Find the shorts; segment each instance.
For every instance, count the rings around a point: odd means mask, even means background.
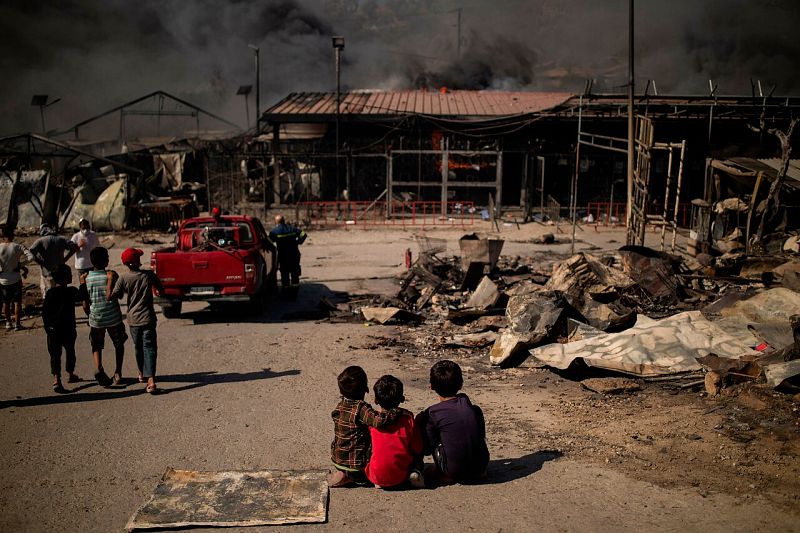
[[[0,285],[0,301],[4,303],[10,303],[14,302],[18,303],[22,303],[23,287],[21,280],[17,282],[9,285]]]
[[[105,334],[107,331],[114,347],[118,349],[123,347],[128,337],[122,322],[116,325],[107,327],[90,327],[90,340],[92,351],[99,351],[104,349],[104,342]]]

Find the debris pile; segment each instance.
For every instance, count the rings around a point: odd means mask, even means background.
[[[732,252],[715,258],[703,253],[691,260],[639,246],[625,246],[610,254],[596,255],[584,252],[550,262],[551,271],[543,272],[547,261],[499,256],[504,241],[482,239],[473,234],[459,240],[460,258],[438,257],[447,247],[420,240],[420,254],[400,280],[398,296],[361,309],[362,316],[368,321],[423,324],[414,334],[426,336],[421,345],[463,350],[487,350],[491,365],[551,368],[556,371],[589,367],[649,380],[691,380],[685,388],[705,387],[716,395],[726,386],[742,382],[759,382],[788,391],[800,392],[800,292],[800,259],[792,252],[763,258]],[[621,390],[636,390],[633,385]]]

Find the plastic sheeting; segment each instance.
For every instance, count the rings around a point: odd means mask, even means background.
[[[124,229],[125,219],[125,179],[119,179],[110,185],[101,193],[93,207],[91,217],[92,227],[97,231],[112,231]]]
[[[640,317],[635,326],[623,332],[596,336],[567,344],[551,344],[530,350],[531,357],[522,365],[537,367],[548,366],[566,370],[575,360],[580,359],[589,366],[639,375],[658,375],[700,370],[701,366],[695,358],[713,353],[721,357],[736,359],[746,356],[757,356],[761,354],[750,348],[758,340],[746,329],[736,332],[726,331],[705,318],[698,310],[682,313],[657,321]]]

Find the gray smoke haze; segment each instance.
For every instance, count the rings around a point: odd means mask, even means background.
[[[293,91],[322,91],[334,89],[332,34],[346,36],[342,81],[350,89],[408,89],[422,86],[479,89],[581,91],[586,78],[596,78],[595,91],[621,91],[626,81],[627,41],[627,2],[590,0],[184,0],[106,0],[70,0],[39,2],[9,0],[0,5],[0,65],[4,77],[0,89],[0,134],[40,130],[38,110],[30,106],[31,94],[48,94],[63,100],[47,110],[48,128],[63,128],[106,109],[161,88],[244,126],[245,120],[243,97],[234,95],[238,86],[254,83],[252,43],[261,47],[261,110]],[[749,94],[751,78],[760,79],[765,89],[777,85],[776,94],[800,94],[800,39],[795,38],[800,22],[800,4],[795,0],[639,0],[636,7],[637,85],[641,91],[647,79],[655,78],[660,93],[706,94],[710,77],[719,85],[719,94]],[[456,8],[462,8],[462,57],[457,60]]]

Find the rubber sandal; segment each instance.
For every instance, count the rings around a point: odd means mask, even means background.
[[[153,385],[148,385],[146,388],[146,392],[149,394],[158,394],[160,391],[155,384],[151,384]]]
[[[82,379],[77,375],[73,374],[69,376],[67,382],[70,383],[77,383],[82,381]]]
[[[112,380],[114,385],[120,385],[123,383],[123,379],[121,375],[117,373],[114,373]]]
[[[63,386],[61,382],[60,382],[53,384],[52,388],[55,393],[61,394],[66,393],[66,390]]]

